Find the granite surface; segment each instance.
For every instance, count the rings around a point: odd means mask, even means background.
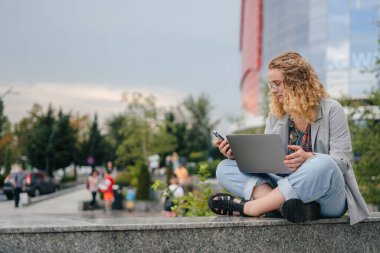
[[[165,230],[199,228],[218,228],[237,227],[282,226],[289,226],[293,224],[283,219],[255,218],[223,216],[199,217],[178,217],[174,218],[154,217],[129,218],[123,217],[117,218],[97,217],[93,218],[86,216],[67,216],[59,217],[59,215],[41,216],[35,215],[33,216],[26,216],[15,219],[0,218],[0,233],[21,233],[72,232],[97,231],[142,230]],[[337,219],[323,219],[303,223],[302,225],[311,224],[349,224],[349,219],[347,215]],[[361,223],[376,222],[380,222],[380,212],[372,213],[370,217]]]
[[[0,252],[162,252],[286,252],[380,252],[380,213],[372,213],[370,217],[363,222],[353,226],[349,225],[347,216],[337,219],[325,219],[299,224],[293,224],[283,219],[277,219],[226,217],[164,218],[96,218],[73,216],[60,217],[51,215],[44,217],[37,216],[14,219],[0,219]]]

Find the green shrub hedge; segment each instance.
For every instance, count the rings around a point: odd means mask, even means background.
[[[130,173],[129,173],[125,171],[121,172],[120,172],[115,179],[115,184],[116,184],[122,187],[122,186],[126,186],[130,185],[131,177]]]
[[[76,179],[76,175],[64,175],[61,179],[61,183],[71,182],[76,181],[77,177]]]

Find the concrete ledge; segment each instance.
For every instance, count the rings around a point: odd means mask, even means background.
[[[24,219],[12,221],[0,220],[0,252],[7,252],[199,252],[239,252],[246,251],[253,252],[257,251],[264,252],[303,252],[307,251],[318,252],[380,252],[380,213],[371,213],[371,217],[353,227],[348,224],[348,217],[337,219],[326,219],[300,224],[292,224],[283,219],[246,218],[234,217],[161,218],[127,218],[75,219],[44,218]]]

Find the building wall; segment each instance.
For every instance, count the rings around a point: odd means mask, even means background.
[[[379,1],[369,0],[352,0],[350,1],[336,0],[334,1],[328,1],[327,7],[328,11],[327,16],[327,24],[328,34],[327,38],[326,71],[326,85],[327,89],[331,95],[336,96],[343,94],[351,96],[355,98],[362,98],[366,96],[366,92],[370,91],[374,87],[378,86],[378,82],[376,77],[376,73],[367,71],[373,68],[378,54],[378,50],[379,28],[377,23],[380,19],[380,5]]]
[[[242,3],[241,24],[240,45],[240,49],[242,53],[242,74],[241,81],[242,101],[242,105],[244,109],[257,114],[259,107],[259,83],[261,63],[261,53],[262,51],[261,46],[262,20],[261,16],[262,12],[262,1],[258,0],[254,1],[250,0],[243,0]]]
[[[255,105],[258,105],[259,97],[265,94],[258,95],[259,86],[263,87],[265,82],[258,81],[267,79],[267,71],[266,67],[270,59],[282,52],[290,50],[299,52],[313,65],[321,81],[329,93],[334,97],[346,95],[356,98],[363,98],[371,89],[380,87],[376,73],[368,71],[374,68],[378,51],[379,27],[377,23],[380,19],[380,0],[312,0],[308,1],[298,0],[285,0],[281,1],[275,0],[255,1],[243,0],[242,5],[247,7],[249,2],[251,8],[245,8],[244,16],[257,15],[256,17],[251,17],[249,22],[242,19],[242,25],[244,29],[242,53],[243,61],[243,73],[247,66],[256,65],[255,72],[260,71],[259,77],[255,76],[242,83],[243,103],[246,95],[255,93]],[[244,35],[257,30],[257,19],[262,16],[262,33],[255,38],[251,38],[252,42],[262,38],[261,54],[244,50]],[[255,7],[262,4],[262,10],[259,14]],[[244,108],[255,114],[258,110],[252,110],[249,106]],[[261,58],[261,64],[256,64],[254,60]]]

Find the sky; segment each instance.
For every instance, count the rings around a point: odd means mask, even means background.
[[[242,115],[240,87],[241,69],[241,55],[239,49],[240,21],[240,0],[194,0],[190,1],[178,0],[70,0],[60,1],[56,0],[12,1],[0,0],[0,95],[12,87],[14,92],[4,96],[5,113],[14,124],[26,115],[34,103],[40,103],[46,111],[49,103],[68,112],[93,115],[97,112],[100,122],[124,110],[125,106],[121,101],[122,92],[138,92],[155,95],[158,99],[158,105],[167,107],[176,105],[189,95],[198,96],[202,93],[208,94],[213,106],[212,118],[221,120],[220,129],[227,132],[231,130],[227,117]]]

